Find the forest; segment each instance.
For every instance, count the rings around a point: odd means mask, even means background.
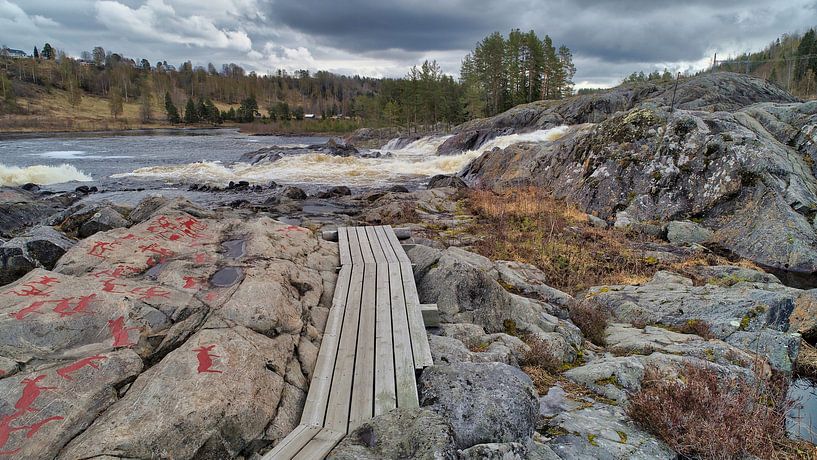
[[[416,130],[418,126],[452,125],[474,118],[493,115],[517,104],[543,99],[558,99],[572,94],[572,77],[575,73],[570,50],[565,46],[555,48],[549,36],[540,39],[533,30],[524,34],[517,29],[504,36],[497,31],[483,39],[463,60],[460,79],[444,73],[436,61],[427,61],[412,67],[402,78],[377,78],[337,75],[329,72],[301,70],[291,73],[280,69],[269,75],[262,75],[234,63],[200,66],[187,61],[177,66],[161,61],[151,63],[146,59],[130,58],[99,46],[76,57],[69,56],[48,43],[23,58],[11,55],[5,47],[0,54],[0,114],[21,114],[26,110],[14,101],[19,97],[31,96],[25,85],[64,91],[70,107],[78,107],[85,97],[105,98],[112,119],[117,120],[127,104],[138,103],[140,120],[145,123],[155,121],[189,124],[256,121],[264,123],[309,119],[358,120],[357,126],[399,126]]]

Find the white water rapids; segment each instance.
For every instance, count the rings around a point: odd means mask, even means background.
[[[174,182],[222,185],[229,181],[247,181],[253,183],[276,181],[284,183],[342,184],[354,186],[366,186],[393,183],[402,179],[428,177],[438,174],[454,174],[463,169],[467,164],[487,150],[506,147],[519,142],[552,142],[567,133],[568,127],[562,126],[551,129],[497,137],[475,150],[449,156],[436,156],[436,149],[451,136],[430,136],[419,139],[401,148],[394,148],[395,142],[390,142],[380,150],[385,156],[380,158],[341,157],[318,153],[286,156],[277,161],[253,165],[242,163],[226,165],[219,161],[206,161],[183,164],[143,167],[128,173],[111,176],[155,179]]]

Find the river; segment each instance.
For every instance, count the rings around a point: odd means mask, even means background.
[[[566,131],[566,126],[554,129],[497,137],[477,150],[451,156],[436,156],[436,150],[449,136],[428,136],[399,148],[383,147],[380,158],[366,158],[361,156],[341,157],[314,152],[298,155],[285,156],[277,161],[253,165],[239,162],[240,155],[268,146],[299,147],[325,143],[329,138],[312,137],[249,136],[232,129],[200,130],[184,130],[175,135],[164,133],[130,136],[71,137],[67,136],[0,140],[0,185],[20,185],[31,182],[56,190],[64,190],[83,184],[109,190],[120,190],[134,188],[185,188],[193,184],[224,186],[230,181],[245,181],[262,185],[272,181],[312,188],[330,185],[345,185],[355,188],[365,188],[400,183],[419,183],[436,174],[455,174],[485,150],[525,141],[554,141]]]

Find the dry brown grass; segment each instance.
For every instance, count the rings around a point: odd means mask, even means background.
[[[720,378],[715,371],[688,365],[680,369],[678,379],[663,375],[653,369],[647,369],[641,391],[631,395],[627,411],[636,423],[665,441],[672,449],[686,457],[709,459],[735,459],[753,455],[763,458],[777,459],[814,458],[813,447],[791,441],[786,437],[785,420],[790,404],[786,399],[785,379],[773,379],[749,383],[741,379]]]
[[[487,190],[471,190],[465,198],[466,207],[475,218],[467,230],[480,238],[473,250],[495,260],[511,260],[530,263],[547,273],[550,285],[574,295],[592,286],[615,284],[638,284],[646,282],[659,270],[672,270],[689,276],[693,267],[702,265],[735,264],[725,259],[711,254],[692,257],[673,263],[665,263],[646,256],[632,246],[634,241],[651,241],[648,236],[618,229],[600,229],[589,224],[587,215],[576,208],[536,187],[521,187],[507,189],[498,193]],[[742,261],[739,265],[758,268]]]
[[[562,365],[562,359],[553,350],[549,343],[533,335],[528,335],[524,337],[524,342],[529,346],[529,350],[525,353],[520,363],[522,367],[535,367],[552,374],[559,372]]]
[[[581,330],[584,337],[594,344],[600,346],[605,346],[605,331],[608,325],[610,317],[610,313],[591,300],[576,301],[570,306],[569,313],[571,321]]]

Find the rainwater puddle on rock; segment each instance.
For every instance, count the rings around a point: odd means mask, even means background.
[[[246,253],[246,241],[243,239],[235,239],[233,240],[228,240],[223,242],[222,246],[225,252],[224,253],[225,257],[232,259],[237,259],[244,256]]]
[[[817,442],[817,382],[804,378],[797,378],[791,384],[788,391],[788,399],[794,402],[794,405],[787,415],[787,419],[786,423],[789,436],[807,441],[813,443]]]
[[[153,266],[145,272],[145,276],[150,279],[154,280],[158,279],[159,274],[163,271],[167,264],[165,263],[160,263]]]
[[[210,280],[210,284],[215,287],[229,287],[234,285],[243,277],[243,273],[240,267],[223,267],[213,274]]]

